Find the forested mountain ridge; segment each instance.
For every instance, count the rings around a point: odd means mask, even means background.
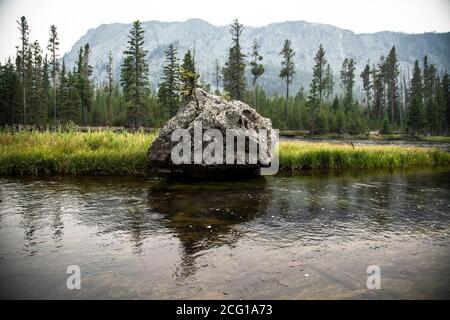
[[[312,134],[322,133],[359,134],[375,128],[387,134],[393,131],[409,133],[413,138],[416,134],[445,135],[450,134],[450,78],[448,70],[449,33],[413,35],[386,32],[359,35],[327,25],[319,25],[302,22],[286,22],[259,28],[244,27],[236,18],[228,27],[215,27],[201,20],[189,20],[183,23],[141,22],[135,20],[131,26],[118,24],[104,25],[90,31],[76,45],[79,49],[60,58],[58,33],[55,25],[50,25],[50,37],[45,51],[38,41],[31,40],[27,18],[23,16],[18,21],[21,45],[17,47],[16,57],[0,65],[0,124],[64,124],[123,125],[133,128],[143,126],[160,127],[177,112],[184,97],[191,96],[198,86],[229,99],[240,100],[253,106],[260,114],[269,118],[277,128],[302,130],[306,128]]]
[[[404,73],[411,69],[415,59],[421,60],[425,55],[440,69],[450,69],[450,33],[434,33],[412,34],[385,31],[371,34],[357,34],[351,31],[324,24],[309,23],[304,21],[288,21],[260,27],[245,26],[241,40],[244,53],[249,55],[254,38],[260,42],[265,72],[259,81],[268,93],[283,92],[283,83],[278,76],[281,58],[279,54],[284,40],[290,38],[295,55],[296,72],[292,85],[294,91],[303,85],[307,88],[312,76],[311,71],[314,64],[314,57],[319,44],[323,44],[328,60],[337,78],[345,57],[353,58],[356,62],[356,72],[358,76],[370,58],[371,64],[378,64],[381,55],[386,56],[392,46],[396,47],[400,68]],[[199,19],[191,19],[184,22],[163,22],[155,21],[141,22],[145,33],[145,47],[148,51],[148,59],[150,67],[150,78],[153,89],[159,83],[165,57],[165,51],[171,42],[175,44],[180,58],[187,49],[195,50],[196,64],[203,82],[214,84],[214,68],[216,58],[222,66],[231,42],[228,25],[218,27]],[[103,24],[96,28],[91,29],[75,43],[72,49],[63,56],[69,68],[73,67],[78,55],[78,49],[88,42],[92,51],[91,63],[94,68],[92,78],[94,82],[101,83],[106,80],[106,66],[109,50],[113,56],[113,72],[117,80],[119,76],[122,55],[127,43],[127,37],[131,24],[112,23],[114,24]],[[356,86],[360,87],[360,79],[357,79]]]

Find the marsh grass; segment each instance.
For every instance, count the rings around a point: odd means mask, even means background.
[[[436,166],[445,165],[450,163],[450,154],[444,151],[433,148],[405,147],[401,146],[364,146],[340,145],[318,142],[280,142],[280,165],[281,169],[286,170],[318,169],[366,169],[389,168],[403,168],[419,166]]]
[[[141,174],[145,172],[147,160],[146,151],[154,138],[154,134],[136,133],[115,133],[108,131],[98,132],[22,132],[12,134],[0,133],[0,174],[127,174]]]
[[[422,141],[431,142],[450,142],[450,136],[419,136],[418,138]]]
[[[132,133],[115,133],[107,130],[99,132],[34,132],[0,133],[0,174],[63,174],[100,175],[104,174],[115,175],[141,175],[147,172],[147,150],[156,135],[142,132]],[[350,145],[339,145],[320,142],[284,142],[280,142],[280,166],[282,170],[291,171],[313,169],[343,169],[402,168],[420,166],[437,166],[450,164],[450,154],[437,149],[426,148],[391,146],[359,146],[354,148]]]

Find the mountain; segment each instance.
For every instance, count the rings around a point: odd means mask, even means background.
[[[337,81],[343,59],[349,56],[357,62],[357,84],[361,83],[359,75],[369,58],[372,63],[377,63],[382,55],[386,56],[392,46],[396,46],[401,68],[406,72],[411,69],[415,59],[423,60],[424,55],[428,55],[431,62],[444,69],[450,70],[450,32],[441,33],[408,34],[396,32],[381,32],[370,34],[357,34],[351,31],[324,24],[310,23],[303,21],[288,21],[279,23],[274,23],[261,27],[250,27],[246,26],[242,34],[242,42],[245,52],[249,53],[253,39],[259,39],[266,70],[261,82],[269,93],[283,92],[283,84],[279,76],[280,52],[284,39],[290,39],[295,53],[296,74],[293,84],[295,91],[302,85],[307,87],[311,78],[314,57],[319,45],[323,44],[326,51],[326,56],[332,67]],[[215,26],[199,19],[191,19],[184,22],[165,22],[153,21],[141,22],[145,33],[145,45],[149,53],[151,85],[155,88],[160,79],[161,72],[165,57],[164,51],[172,41],[178,49],[180,60],[187,49],[195,49],[195,55],[198,68],[204,82],[214,83],[214,66],[216,58],[222,66],[232,39],[228,31],[229,26]],[[90,30],[78,40],[64,58],[69,67],[73,67],[80,47],[88,42],[92,49],[92,63],[94,67],[93,80],[100,84],[106,77],[106,63],[109,50],[113,53],[115,78],[119,77],[122,54],[127,44],[127,38],[131,24],[112,23],[114,24],[103,24],[96,28]]]

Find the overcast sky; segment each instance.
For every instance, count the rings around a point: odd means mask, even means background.
[[[411,33],[418,33],[430,31],[445,32],[450,31],[450,0],[297,0],[0,0],[0,61],[13,54],[19,38],[16,20],[23,15],[27,17],[31,30],[31,39],[39,41],[44,48],[47,44],[49,26],[55,23],[59,32],[62,52],[66,52],[90,28],[94,28],[103,23],[121,22],[126,23],[137,20],[183,21],[190,18],[200,18],[216,25],[224,25],[230,23],[236,16],[244,25],[259,26],[289,20],[302,20],[330,24],[360,33],[383,31],[401,31]]]

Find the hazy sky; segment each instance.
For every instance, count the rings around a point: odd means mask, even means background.
[[[236,16],[244,25],[261,26],[273,22],[279,22],[289,20],[303,20],[330,24],[357,32],[400,31],[411,33],[419,33],[429,31],[445,32],[450,31],[450,0],[277,0],[0,0],[0,61],[13,54],[19,41],[16,20],[23,15],[27,17],[31,30],[31,40],[38,40],[44,48],[47,44],[49,24],[55,24],[59,32],[62,52],[68,51],[75,42],[90,28],[94,28],[103,23],[122,22],[127,23],[138,19],[142,21],[154,20],[169,21],[183,21],[190,18],[200,18],[216,25],[224,25],[230,23]]]

